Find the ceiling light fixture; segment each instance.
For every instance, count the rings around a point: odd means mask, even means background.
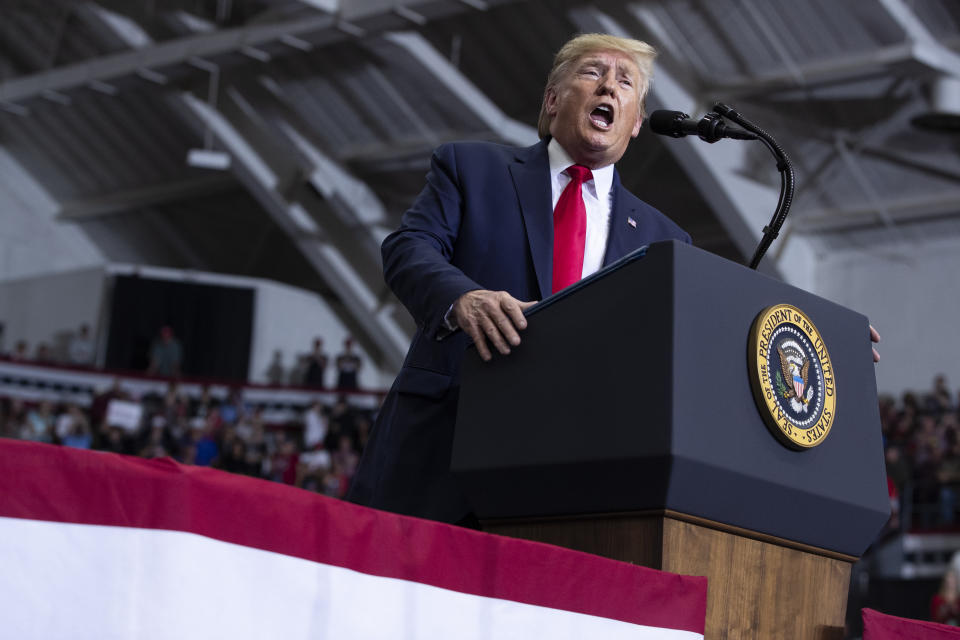
[[[918,128],[934,132],[960,133],[960,79],[950,76],[941,76],[934,81],[931,92],[931,109],[911,119],[911,123]]]

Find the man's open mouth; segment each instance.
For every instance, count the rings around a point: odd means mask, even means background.
[[[613,109],[608,105],[598,105],[590,114],[590,119],[593,124],[599,128],[604,129],[609,129],[613,121]]]

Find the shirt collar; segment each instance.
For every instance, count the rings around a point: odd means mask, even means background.
[[[551,138],[547,147],[551,178],[552,182],[556,183],[559,174],[575,163],[566,151],[555,138]],[[597,197],[602,201],[608,197],[612,185],[614,165],[610,164],[604,167],[591,170]]]

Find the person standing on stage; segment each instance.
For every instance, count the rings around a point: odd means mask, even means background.
[[[557,54],[545,88],[538,128],[541,142],[525,149],[480,142],[444,144],[435,151],[424,189],[403,217],[400,228],[385,239],[382,246],[385,280],[417,321],[418,329],[404,363],[379,413],[354,481],[349,499],[377,508],[455,523],[473,524],[472,511],[449,471],[459,385],[460,362],[470,339],[484,360],[520,347],[520,334],[527,326],[523,310],[637,248],[658,240],[690,241],[690,236],[663,214],[624,190],[614,166],[641,128],[655,50],[644,42],[599,34],[573,37]]]

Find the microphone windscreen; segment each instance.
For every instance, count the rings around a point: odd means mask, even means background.
[[[690,117],[686,114],[679,111],[663,110],[656,110],[650,114],[649,121],[650,128],[654,133],[677,137],[684,135],[679,124]]]

